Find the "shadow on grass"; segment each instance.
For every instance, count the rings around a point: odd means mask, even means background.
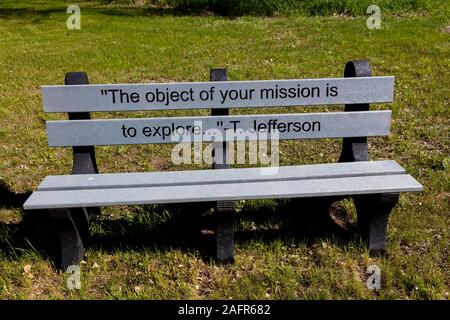
[[[35,22],[47,17],[54,13],[66,13],[67,7],[54,7],[52,8],[39,9],[35,8],[0,8],[0,19],[27,19]]]
[[[214,15],[231,18],[235,18],[236,16],[228,14],[223,14],[219,12],[214,12],[206,7],[193,8],[181,6],[177,7],[160,7],[156,6],[152,7],[133,7],[116,5],[114,6],[90,6],[85,8],[81,7],[82,13],[102,14],[105,15],[123,17],[140,17],[163,16],[207,16]],[[39,22],[53,14],[63,14],[69,16],[66,11],[68,7],[64,6],[56,6],[51,8],[5,8],[0,8],[0,19],[22,19],[34,22]]]
[[[19,193],[12,192],[3,180],[0,180],[0,208],[12,209],[13,208],[22,208],[22,205],[31,194],[31,192]]]
[[[113,252],[125,245],[134,250],[154,250],[161,251],[175,249],[191,252],[199,252],[204,260],[208,261],[215,256],[215,237],[216,215],[205,213],[212,207],[209,203],[168,205],[153,207],[145,207],[138,211],[133,219],[93,221],[93,226],[97,225],[97,230],[91,230],[93,234],[91,243],[93,248],[108,252]],[[310,244],[320,238],[324,239],[330,237],[338,239],[344,243],[354,238],[355,232],[347,229],[348,223],[338,224],[330,215],[330,206],[338,199],[331,198],[310,199],[280,200],[277,206],[264,208],[258,207],[253,210],[242,211],[236,214],[235,229],[235,244],[240,245],[256,241],[267,244],[277,240]],[[346,217],[347,213],[338,207],[333,209],[333,216]]]
[[[118,6],[112,7],[98,7],[90,9],[93,12],[106,15],[115,16],[137,17],[158,16],[200,16],[213,15],[214,13],[205,9],[192,10],[188,8],[168,7],[152,7],[138,8]]]
[[[91,235],[87,249],[111,253],[124,250],[164,252],[176,249],[192,253],[198,253],[206,263],[215,257],[215,214],[205,213],[211,207],[210,203],[196,203],[192,204],[162,205],[135,207],[133,217],[110,220],[103,215],[92,216],[90,225]],[[330,207],[336,199],[330,198],[313,198],[286,200],[280,200],[277,206],[239,212],[236,216],[235,244],[242,245],[257,242],[268,244],[276,240],[309,245],[320,239],[337,239],[339,246],[347,243],[355,238],[356,233],[354,228],[348,228],[347,212],[341,207],[332,206],[333,217],[342,217],[343,223],[338,223],[330,216]],[[45,212],[26,213],[22,222],[18,224],[4,224],[0,243],[8,255],[17,257],[19,252],[30,250],[50,258],[50,253],[55,244],[55,238],[51,237],[50,223]]]
[[[17,258],[21,253],[35,251],[29,237],[34,240],[37,235],[37,240],[36,242],[39,246],[41,243],[40,239],[45,239],[46,234],[48,234],[48,227],[36,225],[36,223],[42,221],[42,219],[36,219],[36,221],[32,221],[25,219],[19,223],[14,223],[0,222],[0,249],[8,256]],[[24,202],[28,199],[32,192],[16,193],[10,190],[6,183],[2,180],[0,180],[0,208],[8,210],[22,210]],[[46,244],[40,247],[46,248],[48,244]]]

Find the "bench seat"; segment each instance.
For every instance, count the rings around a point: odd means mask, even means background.
[[[141,173],[132,173],[50,176],[45,179],[24,205],[25,210],[88,207],[95,207],[121,205],[153,204],[252,199],[336,196],[383,193],[393,193],[422,190],[422,186],[412,177],[395,161],[369,161],[281,167],[275,168],[248,168]]]

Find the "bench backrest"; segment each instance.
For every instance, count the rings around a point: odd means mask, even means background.
[[[133,144],[173,143],[195,141],[214,141],[268,139],[276,131],[278,139],[345,138],[389,135],[391,119],[391,110],[369,111],[369,103],[384,103],[393,101],[394,76],[372,77],[367,61],[347,63],[344,78],[243,81],[226,81],[226,69],[212,69],[211,74],[211,82],[89,85],[86,76],[82,74],[67,74],[65,86],[42,86],[42,95],[45,112],[69,112],[69,120],[47,121],[48,141],[51,147]],[[212,116],[90,120],[89,112],[102,112],[185,109],[203,109],[212,109]],[[298,113],[255,115],[228,115],[228,108],[311,106],[345,104],[345,112]]]

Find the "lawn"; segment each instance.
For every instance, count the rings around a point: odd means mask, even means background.
[[[230,18],[205,12],[180,12],[152,7],[148,9],[124,5],[81,1],[81,30],[68,30],[66,25],[68,1],[21,1],[3,0],[0,6],[0,299],[357,299],[449,299],[450,156],[450,47],[450,2],[428,0],[426,8],[381,11],[381,29],[368,30],[365,15],[336,14],[313,16],[276,14],[270,17],[248,16]],[[371,258],[358,233],[353,205],[348,199],[335,204],[330,214],[324,214],[304,201],[240,201],[236,224],[236,262],[232,265],[218,265],[211,258],[211,215],[175,206],[155,206],[104,208],[101,215],[94,217],[91,227],[92,240],[81,268],[81,290],[69,290],[66,283],[69,274],[56,270],[46,254],[38,217],[24,215],[21,205],[27,194],[35,189],[44,177],[51,174],[68,174],[71,169],[71,151],[64,149],[51,149],[47,146],[45,120],[62,119],[64,115],[44,115],[39,89],[42,84],[63,84],[65,71],[86,71],[92,83],[160,82],[173,81],[208,81],[210,67],[228,67],[231,80],[341,77],[346,60],[369,59],[374,75],[396,76],[394,104],[374,105],[373,109],[393,109],[393,124],[390,138],[369,138],[371,159],[394,159],[425,186],[422,193],[402,194],[390,218],[388,234],[388,253],[383,257]],[[144,146],[96,148],[100,172],[154,171],[204,168],[208,165],[176,166],[170,162],[170,146],[149,145]],[[285,141],[280,144],[280,165],[336,162],[341,148],[341,140],[327,139],[322,141]],[[367,267],[375,264],[381,268],[381,290],[372,291],[366,288]],[[135,116],[207,115],[206,110],[139,113]],[[232,113],[312,111],[306,107],[269,110],[233,110]],[[117,114],[93,114],[95,118],[121,116]],[[313,111],[341,109],[318,107]]]

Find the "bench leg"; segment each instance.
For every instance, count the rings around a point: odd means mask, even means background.
[[[70,210],[71,217],[79,234],[81,239],[84,246],[88,245],[90,238],[89,225],[89,221],[90,217],[94,214],[98,214],[97,211],[99,212],[98,208],[75,208]]]
[[[394,206],[398,203],[399,197],[399,193],[385,193],[381,194],[354,196],[353,198],[357,212],[358,224],[362,232],[365,239],[368,243],[370,256],[376,256],[383,255],[386,250],[386,234],[389,215]]]
[[[216,214],[217,223],[216,234],[216,258],[219,263],[234,263],[234,217],[235,219],[234,201],[221,201],[217,203]]]
[[[75,213],[67,209],[52,209],[49,214],[58,240],[56,252],[56,264],[58,268],[66,269],[71,265],[76,265],[80,263],[84,256],[84,247],[82,239],[78,231],[74,220],[80,220],[81,217]],[[72,218],[77,216],[77,219]]]

